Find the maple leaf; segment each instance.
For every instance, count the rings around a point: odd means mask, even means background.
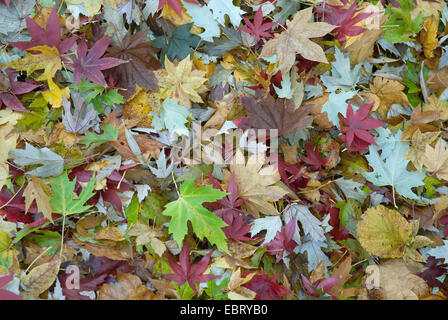
[[[241,206],[243,209],[258,217],[260,212],[271,215],[278,215],[278,210],[269,202],[279,200],[288,192],[275,184],[281,179],[278,172],[274,165],[264,166],[264,157],[260,155],[253,155],[247,159],[247,165],[242,151],[238,149],[230,166],[230,171],[224,172],[224,181],[229,182],[233,173],[238,187],[238,194],[240,198],[246,199]]]
[[[181,11],[182,7],[179,1],[181,0],[159,0],[158,10],[160,10],[163,6],[167,5],[173,9],[176,14],[180,17],[182,17],[182,13]],[[185,2],[194,4],[198,4],[197,1],[193,0],[184,0]]]
[[[448,264],[444,263],[441,263],[441,260],[436,258],[433,256],[429,256],[425,265],[427,268],[426,270],[417,274],[419,276],[424,279],[429,286],[433,287],[437,287],[446,289],[446,286],[437,278],[447,273]]]
[[[194,179],[188,179],[183,182],[180,188],[179,198],[165,205],[165,209],[161,214],[172,217],[169,224],[169,232],[173,234],[173,238],[178,244],[182,244],[189,227],[187,223],[190,220],[194,233],[201,239],[207,238],[210,243],[215,244],[224,252],[228,252],[225,235],[221,228],[226,226],[222,219],[218,217],[201,205],[205,202],[215,201],[228,194],[213,188],[209,185],[198,188],[194,188]]]
[[[63,97],[68,98],[70,98],[70,89],[68,88],[67,87],[61,90],[52,79],[53,78],[48,77],[47,80],[48,85],[50,90],[42,92],[42,96],[43,96],[45,100],[51,104],[53,108],[60,108],[62,104],[63,98]]]
[[[198,46],[201,39],[199,36],[194,35],[190,33],[190,28],[191,30],[193,23],[184,24],[177,27],[173,30],[170,37],[164,36],[160,36],[152,41],[152,46],[157,48],[161,48],[161,61],[165,61],[165,55],[169,60],[173,61],[176,57],[182,60],[188,56],[193,54],[191,47],[195,48]]]
[[[27,143],[25,143],[25,149],[17,149],[10,151],[10,155],[14,160],[15,163],[22,166],[39,164],[43,165],[30,171],[27,174],[45,178],[46,177],[59,175],[63,171],[64,163],[64,159],[59,155],[47,148],[38,149]]]
[[[84,99],[80,93],[74,99],[74,112],[72,113],[71,107],[71,103],[64,97],[62,97],[62,103],[64,110],[62,117],[62,124],[64,125],[67,132],[78,133],[85,133],[92,126],[97,122],[97,118],[98,114],[95,110],[91,110],[87,111],[87,105],[84,101]]]
[[[26,111],[21,101],[17,98],[17,94],[18,95],[24,94],[31,91],[35,89],[38,85],[26,82],[20,82],[16,80],[18,73],[13,70],[7,67],[4,71],[5,74],[0,75],[5,78],[2,80],[2,84],[5,83],[0,90],[0,108],[2,103],[12,110],[17,111]]]
[[[76,180],[70,181],[68,177],[66,172],[56,177],[50,184],[55,197],[50,200],[51,209],[55,213],[60,213],[64,215],[69,215],[78,213],[82,213],[92,206],[84,204],[94,195],[93,191],[94,187],[94,179],[92,178],[87,185],[82,191],[79,196],[80,197],[75,197],[74,194]]]
[[[322,16],[325,22],[327,22],[333,25],[338,26],[331,33],[336,34],[336,38],[339,42],[343,43],[347,40],[347,36],[353,36],[360,35],[364,31],[363,27],[356,25],[361,21],[371,16],[374,12],[357,12],[357,2],[353,2],[348,8],[341,6],[326,5],[323,10],[319,8],[322,12]]]
[[[406,167],[409,161],[403,159],[409,147],[409,143],[401,142],[401,131],[398,131],[396,135],[388,138],[384,143],[380,143],[378,139],[377,140],[381,147],[382,152],[380,157],[378,151],[381,149],[374,145],[369,145],[369,154],[366,155],[369,165],[375,170],[372,172],[366,172],[362,173],[367,180],[373,183],[377,186],[392,186],[394,191],[407,198],[422,201],[421,197],[418,197],[410,188],[424,185],[423,180],[426,174],[416,171],[408,171]]]
[[[34,176],[31,176],[31,180],[28,184],[24,191],[23,195],[25,198],[25,212],[27,212],[32,202],[35,200],[38,208],[43,214],[44,217],[53,222],[51,206],[50,205],[50,199],[48,195],[48,187],[44,184],[42,180]]]
[[[369,104],[362,107],[354,113],[351,105],[349,103],[346,117],[342,117],[343,126],[341,126],[341,132],[346,133],[341,136],[342,140],[347,143],[347,149],[351,151],[356,151],[361,153],[369,148],[367,147],[371,144],[377,145],[372,134],[368,131],[385,125],[385,123],[376,119],[367,119],[369,113],[373,105],[374,104]]]
[[[37,46],[41,46],[56,47],[61,55],[65,53],[72,48],[77,38],[78,37],[71,37],[61,41],[61,27],[58,18],[56,7],[53,7],[52,11],[48,17],[47,23],[44,31],[35,21],[27,16],[25,17],[26,21],[27,29],[33,41],[23,41],[11,42],[12,45],[22,50],[25,50]]]
[[[208,90],[203,84],[209,79],[205,78],[204,79],[205,71],[193,70],[193,62],[188,55],[186,58],[181,61],[176,65],[170,61],[165,56],[165,70],[159,78],[159,87],[163,90],[171,97],[180,99],[180,104],[188,108],[191,108],[191,102],[197,102],[199,103],[204,102],[199,94],[207,91]]]
[[[276,282],[279,276],[280,275],[275,275],[270,278],[266,275],[263,269],[261,271],[261,275],[256,275],[247,283],[243,285],[245,287],[257,293],[255,300],[280,300],[280,295],[290,294],[291,292],[283,287],[277,284]]]
[[[292,100],[282,99],[275,99],[270,95],[263,97],[263,90],[257,90],[254,98],[243,96],[241,100],[246,109],[252,126],[253,128],[266,129],[278,129],[278,135],[283,136],[292,131],[302,129],[309,125],[313,118],[310,114],[313,105],[304,105],[297,108]]]
[[[375,77],[373,82],[370,86],[371,93],[375,94],[380,100],[380,104],[378,108],[378,112],[384,120],[387,118],[387,113],[389,110],[390,106],[397,103],[405,106],[410,104],[408,98],[404,92],[401,92],[404,90],[405,86],[398,81],[381,77]]]
[[[26,56],[27,57],[13,61],[6,64],[9,67],[18,71],[26,71],[30,75],[35,71],[44,69],[44,71],[42,75],[36,78],[36,80],[46,80],[48,77],[53,78],[57,71],[61,69],[62,65],[60,55],[58,50],[56,47],[40,46],[37,46],[27,49]],[[41,53],[35,54],[30,54],[31,51]]]
[[[228,239],[232,239],[236,241],[248,241],[252,239],[245,235],[251,230],[251,224],[245,224],[243,217],[244,212],[238,208],[244,203],[245,199],[238,199],[238,187],[234,176],[233,174],[228,186],[227,191],[228,195],[214,203],[206,204],[209,207],[216,207],[220,206],[221,208],[214,211],[214,213],[220,217],[228,225],[222,229]],[[211,182],[215,189],[222,190],[221,186],[215,178],[211,175],[209,175],[209,181]]]
[[[90,80],[95,83],[105,86],[107,85],[103,74],[101,70],[109,69],[126,62],[117,58],[107,57],[102,57],[110,43],[110,38],[104,37],[96,42],[90,50],[88,54],[87,52],[88,48],[85,39],[78,44],[77,56],[72,58],[72,62],[69,66],[74,69],[74,80],[77,85],[81,79],[82,75],[86,76]]]
[[[423,158],[423,164],[427,170],[431,172],[439,179],[448,180],[448,166],[447,168],[448,160],[448,148],[446,143],[443,139],[439,139],[436,144],[434,148],[427,144],[425,150]]]
[[[190,251],[186,242],[184,242],[180,254],[179,259],[179,263],[176,262],[168,251],[167,253],[168,261],[172,269],[176,273],[172,274],[163,275],[166,279],[177,282],[179,286],[187,282],[197,295],[196,283],[197,284],[213,279],[217,278],[220,276],[208,274],[209,275],[203,274],[208,267],[209,261],[213,251],[210,251],[206,256],[202,257],[200,261],[192,265],[191,266],[190,259]]]
[[[153,71],[161,68],[161,64],[153,55],[161,50],[152,47],[150,41],[145,41],[149,30],[143,30],[132,35],[129,33],[122,39],[119,46],[109,48],[106,56],[120,59],[129,62],[124,64],[119,65],[111,71],[113,77],[117,80],[116,85],[121,88],[128,89],[124,93],[127,97],[131,96],[137,85],[146,90],[157,91],[158,87],[157,78]]]
[[[269,22],[263,23],[263,17],[262,6],[260,6],[255,15],[253,23],[249,20],[248,19],[243,17],[243,19],[247,27],[236,27],[240,30],[248,33],[256,37],[258,41],[263,37],[267,38],[271,38],[274,36],[268,32],[267,31],[271,29],[275,24],[276,26],[276,22]]]
[[[405,155],[405,159],[411,161],[417,170],[421,171],[423,166],[425,155],[426,146],[430,144],[438,138],[439,132],[428,132],[422,133],[419,128],[413,133],[411,143],[412,141],[411,147],[407,151]]]
[[[309,22],[312,16],[312,7],[300,11],[294,16],[293,20],[287,22],[287,30],[275,35],[275,38],[268,41],[264,46],[261,53],[261,57],[269,57],[276,53],[278,63],[278,68],[282,73],[282,77],[291,69],[295,62],[296,58],[296,54],[301,54],[303,58],[313,61],[328,63],[323,50],[320,46],[308,39],[313,38],[322,37],[333,30],[335,26],[322,22]]]
[[[314,171],[319,171],[325,168],[329,157],[328,156],[325,158],[321,158],[320,154],[318,150],[318,146],[317,145],[314,149],[312,146],[310,142],[308,140],[305,147],[307,155],[306,157],[303,157],[300,159],[309,165],[308,169]]]
[[[293,238],[295,232],[297,227],[296,221],[292,218],[287,224],[283,226],[281,230],[277,232],[275,238],[266,245],[269,254],[276,255],[276,262],[278,262],[283,258],[284,258],[286,253],[293,253],[293,250],[299,245]]]

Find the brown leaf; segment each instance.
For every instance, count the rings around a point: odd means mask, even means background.
[[[344,285],[351,277],[350,271],[352,266],[352,259],[350,255],[349,254],[333,271],[332,276],[338,276],[339,280],[337,284],[333,287],[328,290],[328,293],[336,297],[340,297]],[[349,295],[344,295],[345,298],[349,297]],[[349,294],[349,292],[344,292],[345,294]]]
[[[379,97],[380,101],[380,105],[378,109],[378,113],[380,114],[383,119],[387,119],[387,114],[391,105],[394,104],[408,105],[410,104],[407,97],[403,91],[405,86],[398,81],[376,76],[374,80],[373,84],[370,84],[370,88],[371,92]]]
[[[135,86],[138,85],[146,90],[158,91],[158,84],[157,79],[153,71],[161,68],[161,64],[153,55],[160,50],[152,47],[150,41],[145,41],[149,30],[142,30],[131,36],[130,33],[126,34],[119,46],[109,48],[108,50],[109,54],[107,56],[113,57],[128,61],[130,62],[119,65],[112,70],[114,78],[117,82],[117,86],[128,90],[123,93],[124,97],[129,97],[135,89]]]
[[[391,259],[393,260],[388,260],[378,265],[378,268],[380,280],[380,288],[369,290],[365,287],[367,277],[364,277],[362,282],[360,295],[358,295],[358,300],[373,300],[373,298],[369,291],[378,290],[375,294],[381,300],[417,300],[427,296],[430,294],[429,288],[424,279],[423,279],[415,274],[419,272],[422,272],[424,268],[422,264],[412,261],[407,263],[400,259]]]
[[[154,300],[155,296],[148,288],[144,285],[139,277],[135,275],[127,273],[119,273],[116,279],[119,284],[111,284],[107,283],[102,285],[99,290],[98,300]]]
[[[39,295],[49,288],[53,283],[56,279],[59,269],[61,262],[58,258],[55,258],[51,261],[43,264],[39,266],[34,268],[26,275],[21,279],[22,284],[26,287],[26,290],[22,293],[22,297],[27,300],[38,299]]]
[[[25,198],[25,212],[27,212],[31,204],[35,200],[39,211],[43,213],[44,217],[53,222],[52,216],[52,212],[48,195],[47,193],[49,188],[42,180],[34,176],[31,176],[31,180],[28,184],[24,191],[23,195]]]
[[[310,22],[313,8],[311,7],[300,11],[294,16],[293,20],[287,22],[287,30],[275,35],[275,38],[266,42],[261,53],[260,57],[269,57],[276,54],[278,63],[278,69],[281,70],[283,77],[292,67],[296,60],[296,54],[300,54],[306,59],[319,62],[328,63],[323,49],[308,38],[313,38],[322,37],[337,27],[323,22]]]
[[[242,97],[242,102],[245,106],[249,117],[250,118],[252,127],[260,129],[278,129],[278,134],[282,136],[292,131],[302,129],[308,126],[314,118],[310,114],[313,105],[309,104],[301,106],[297,109],[292,100],[282,99],[275,99],[269,95],[264,99],[262,90],[257,90],[255,98]]]

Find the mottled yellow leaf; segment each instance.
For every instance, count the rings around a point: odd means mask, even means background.
[[[24,58],[9,62],[5,65],[18,71],[26,71],[29,75],[34,72],[38,70],[44,70],[43,74],[35,79],[38,80],[47,80],[48,77],[53,78],[57,70],[61,70],[62,66],[60,55],[58,50],[56,47],[42,46],[36,46],[26,50],[26,57]],[[39,54],[32,54],[28,51],[39,51]]]
[[[405,249],[413,231],[412,226],[400,213],[395,210],[388,209],[387,207],[380,205],[375,208],[370,208],[365,212],[357,226],[358,238],[365,250],[371,254],[379,256],[383,258],[399,258],[403,257]]]

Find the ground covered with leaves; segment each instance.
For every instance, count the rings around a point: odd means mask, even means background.
[[[0,299],[55,299],[59,300],[124,299],[257,299],[420,299],[443,300],[448,298],[448,144],[448,8],[443,0],[397,0],[367,1],[327,0],[0,0]]]

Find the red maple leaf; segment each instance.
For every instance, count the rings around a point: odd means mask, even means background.
[[[251,280],[251,281],[243,285],[245,287],[255,292],[256,292],[255,300],[281,300],[280,294],[281,295],[291,294],[291,291],[277,284],[276,282],[279,276],[278,274],[268,278],[263,269],[261,275],[255,275]],[[247,274],[243,275],[247,277]]]
[[[293,253],[293,251],[298,245],[296,241],[292,239],[296,228],[296,221],[292,218],[284,227],[283,225],[281,230],[277,232],[275,238],[266,245],[268,253],[272,255],[276,254],[276,262],[279,262],[284,256],[285,252]]]
[[[18,73],[11,69],[7,68],[4,72],[6,73],[1,75],[4,78],[2,82],[6,83],[8,88],[4,88],[4,89],[0,91],[0,108],[3,103],[12,110],[21,112],[26,111],[21,101],[15,96],[29,92],[35,89],[38,85],[26,82],[15,81]]]
[[[213,203],[205,203],[206,206],[210,208],[215,209],[214,213],[221,218],[229,225],[222,228],[223,231],[228,239],[232,239],[236,241],[246,241],[253,240],[245,235],[251,230],[251,225],[245,223],[244,218],[245,212],[239,208],[246,199],[238,199],[238,189],[234,175],[232,173],[232,177],[227,188],[228,195],[221,199]],[[209,176],[209,180],[215,189],[222,190],[221,186],[217,180],[210,174]]]
[[[66,52],[72,48],[77,38],[75,37],[71,37],[61,41],[61,28],[56,10],[54,6],[48,18],[45,30],[44,30],[32,19],[28,17],[25,17],[26,21],[27,29],[33,41],[24,41],[12,42],[11,44],[16,47],[22,50],[25,50],[32,47],[37,46],[45,45],[51,47],[56,47],[61,55]]]
[[[15,275],[11,274],[1,277],[0,278],[0,300],[23,300],[21,297],[10,291],[3,289],[2,288],[7,285],[7,284],[13,280],[14,276]]]
[[[183,16],[182,15],[181,11],[182,9],[182,7],[179,1],[180,0],[159,0],[159,5],[158,10],[160,9],[166,4],[172,8],[179,17]],[[197,1],[193,0],[185,0],[186,2],[194,4],[197,4]]]
[[[364,12],[356,14],[357,12],[357,3],[355,0],[349,8],[344,8],[344,6],[336,6],[326,5],[324,9],[320,9],[320,14],[325,22],[329,23],[333,25],[337,26],[337,28],[333,29],[332,33],[336,35],[336,39],[343,44],[346,40],[347,36],[355,36],[360,34],[364,31],[363,27],[354,25],[371,16],[373,12],[368,13]],[[346,4],[346,1],[343,3]]]
[[[253,23],[249,20],[247,18],[243,17],[243,19],[247,27],[236,27],[240,30],[250,34],[256,37],[258,41],[261,40],[262,37],[267,38],[271,38],[274,36],[273,35],[266,31],[271,29],[276,23],[277,22],[269,22],[263,23],[263,18],[262,7],[260,6],[256,13],[254,18]]]
[[[73,63],[69,64],[70,67],[74,69],[74,79],[76,84],[78,84],[83,74],[92,82],[105,86],[107,85],[103,73],[100,71],[112,68],[126,62],[120,59],[109,57],[105,57],[101,58],[104,54],[110,42],[110,38],[104,37],[96,42],[87,54],[87,44],[85,40],[81,41],[78,45],[77,56],[72,58]]]
[[[310,142],[307,142],[305,148],[307,153],[307,157],[302,157],[303,162],[304,162],[309,165],[308,169],[312,171],[319,171],[325,168],[326,164],[328,160],[328,156],[325,158],[321,158],[320,154],[318,150],[318,147],[313,148]]]
[[[347,149],[351,151],[356,151],[361,154],[364,150],[368,150],[368,146],[371,144],[377,145],[372,134],[368,131],[385,125],[385,123],[376,119],[367,118],[368,115],[374,103],[363,106],[355,114],[350,103],[348,106],[346,117],[340,116],[343,123],[341,127],[341,132],[347,133],[340,138],[347,144]]]
[[[190,262],[190,251],[186,242],[184,242],[181,250],[178,264],[168,252],[167,253],[168,261],[171,267],[175,274],[170,274],[163,276],[168,280],[177,282],[179,286],[187,282],[197,295],[197,290],[195,285],[213,279],[220,277],[217,275],[203,274],[207,268],[209,264],[210,258],[213,252],[211,251],[201,259],[198,263],[191,265]]]
[[[286,162],[279,158],[278,165],[278,170],[280,175],[281,181],[287,185],[291,190],[295,191],[299,188],[305,188],[308,178],[304,171],[301,164],[296,164],[294,165]]]

